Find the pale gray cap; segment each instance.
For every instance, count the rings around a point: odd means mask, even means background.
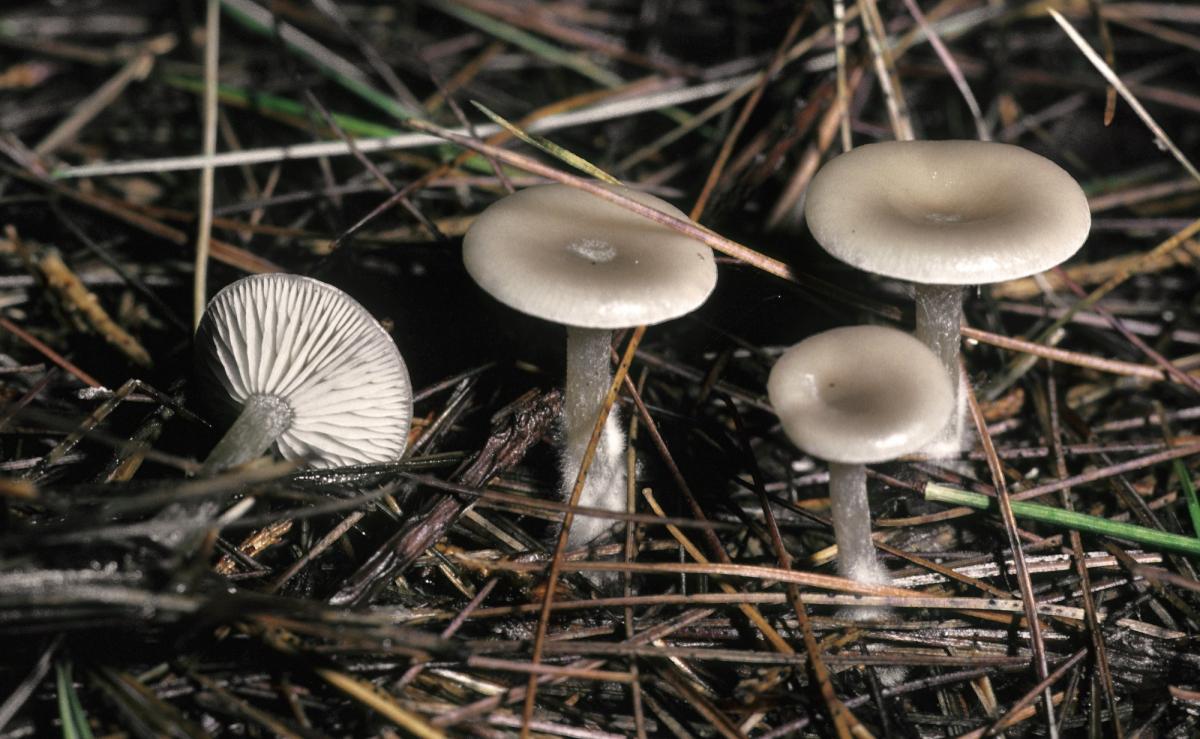
[[[292,425],[275,441],[280,454],[288,460],[309,459],[314,466],[321,468],[398,460],[405,448],[412,415],[412,392],[407,369],[393,340],[367,310],[341,290],[312,278],[279,273],[248,276],[227,286],[210,301],[197,332],[195,344],[200,387],[211,395],[226,395],[237,408],[255,393],[283,399],[292,410]]]
[[[531,187],[508,196],[483,210],[464,237],[463,257],[466,270],[485,291],[516,310],[558,323],[585,328],[614,329],[662,322],[690,312],[702,304],[714,288],[717,272],[710,247],[583,190],[559,184]],[[685,214],[659,198],[626,188],[609,186],[613,190],[671,216],[687,219]]]
[[[1026,276],[1050,269],[1072,256],[1085,242],[1092,222],[1087,199],[1077,182],[1058,165],[1025,149],[1007,144],[973,141],[908,141],[867,144],[834,158],[817,172],[808,189],[804,216],[815,239],[833,257],[865,271],[918,283],[960,285],[993,283]]]
[[[895,329],[876,326],[856,326],[833,329],[813,336],[788,349],[775,364],[768,379],[768,396],[790,440],[803,451],[828,461],[850,464],[884,462],[920,449],[944,427],[954,407],[954,396],[949,379],[936,356],[915,337]]]

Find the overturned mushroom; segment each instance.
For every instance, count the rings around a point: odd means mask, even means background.
[[[339,289],[314,279],[291,274],[266,274],[247,277],[227,286],[211,300],[198,329],[195,343],[198,383],[207,399],[237,418],[206,460],[202,472],[210,473],[257,458],[274,445],[285,459],[306,461],[318,468],[398,460],[405,448],[412,411],[412,394],[406,367],[391,337],[362,306]]]

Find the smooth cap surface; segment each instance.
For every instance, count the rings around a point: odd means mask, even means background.
[[[710,247],[577,188],[556,184],[531,187],[508,196],[482,211],[464,237],[464,263],[468,272],[485,291],[516,310],[558,323],[589,328],[619,328],[658,323],[688,313],[703,303],[716,284],[716,266]],[[674,217],[687,218],[680,210],[656,197],[625,188],[609,188]]]
[[[945,426],[955,403],[949,379],[935,355],[913,336],[895,329],[875,326],[855,326],[834,329],[812,336],[786,351],[773,367],[768,380],[768,395],[789,439],[803,451],[829,461],[844,463],[872,463],[886,461],[919,449]]]
[[[391,337],[362,306],[336,287],[307,277],[285,274],[262,274],[240,279],[221,290],[208,304],[195,340],[200,387],[211,395],[228,397],[238,408],[255,393],[280,397],[293,411],[293,422],[275,444],[286,459],[310,458],[317,468],[398,460],[405,447],[412,413],[412,394],[407,369]]]
[[[986,284],[1031,275],[1054,267],[1072,256],[1086,240],[1092,219],[1085,195],[1072,177],[1055,163],[1020,147],[998,143],[971,141],[904,141],[864,145],[832,159],[815,176],[808,189],[804,216],[814,237],[833,257],[860,269],[885,276],[929,284]]]

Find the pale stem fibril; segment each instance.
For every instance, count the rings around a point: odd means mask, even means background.
[[[890,582],[887,573],[879,561],[871,538],[871,521],[867,491],[865,466],[861,464],[846,464],[829,462],[829,488],[833,523],[837,548],[837,563],[839,575],[861,583],[884,584]]]
[[[565,498],[569,496],[577,476],[594,427],[613,378],[610,357],[612,330],[567,326],[567,355],[563,413],[564,443],[561,458],[562,488]],[[608,416],[578,502],[579,506],[600,508],[616,511],[624,511],[626,495],[623,456],[625,438],[620,426],[619,414],[614,406]],[[571,528],[569,545],[573,547],[586,543],[607,530],[611,522],[605,519],[576,515]]]
[[[953,411],[942,431],[927,444],[926,449],[933,452],[952,453],[961,450],[965,428],[966,412],[965,395],[960,370],[961,322],[962,324],[964,287],[955,285],[916,284],[915,289],[916,335],[937,357],[949,379],[954,397]]]
[[[255,394],[246,400],[237,419],[207,457],[198,474],[202,476],[213,474],[262,456],[289,427],[293,419],[292,407],[283,399],[273,395]]]

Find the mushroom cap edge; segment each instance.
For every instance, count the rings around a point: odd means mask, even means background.
[[[1092,222],[1086,197],[1076,181],[1056,163],[1023,148],[1003,143],[952,140],[886,142],[863,145],[832,159],[819,170],[809,185],[804,216],[815,239],[833,257],[865,271],[918,283],[939,284],[988,284],[1031,275],[1054,267],[1072,256],[1085,242]]]
[[[716,284],[716,265],[710,247],[583,190],[559,184],[529,187],[495,202],[479,215],[463,239],[463,260],[468,273],[489,294],[514,309],[553,322],[587,328],[611,329],[664,322],[692,311],[705,301]],[[628,188],[605,185],[615,191],[672,216],[687,219],[681,211],[657,197]]]

